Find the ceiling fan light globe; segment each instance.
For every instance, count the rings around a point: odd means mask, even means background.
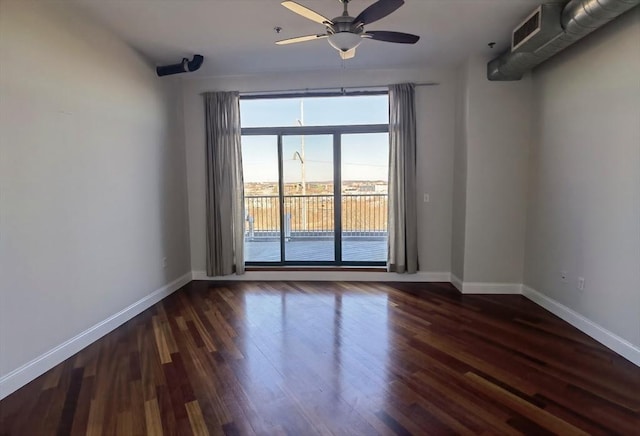
[[[328,37],[329,44],[337,50],[344,52],[351,50],[359,46],[362,41],[361,35],[348,32],[338,32],[333,34]]]

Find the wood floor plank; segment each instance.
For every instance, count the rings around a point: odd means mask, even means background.
[[[102,431],[102,427],[104,412],[104,407],[102,407],[100,400],[91,400],[91,402],[87,425],[86,434],[88,436],[98,436],[104,433]]]
[[[514,295],[478,296],[461,295],[449,283],[262,282],[200,282],[193,282],[161,301],[0,402],[0,436],[71,434],[76,435],[136,434],[163,435],[276,435],[569,434],[640,434],[640,369],[527,299]]]
[[[160,358],[161,364],[166,364],[171,362],[171,352],[167,343],[164,330],[162,327],[158,317],[154,315],[153,320],[153,328],[157,349],[158,354]]]
[[[466,376],[470,379],[484,390],[491,396],[495,398],[499,401],[538,424],[542,427],[556,434],[573,435],[587,435],[587,433],[559,418],[531,404],[472,372],[468,372]]]
[[[150,434],[161,436],[163,435],[163,428],[158,403],[156,399],[151,399],[144,402],[145,420],[147,433]]]
[[[209,436],[209,432],[206,424],[201,410],[198,401],[194,400],[185,404],[186,409],[194,436]]]

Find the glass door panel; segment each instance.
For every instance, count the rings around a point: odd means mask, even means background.
[[[282,136],[282,157],[284,192],[284,220],[283,229],[285,240],[285,261],[304,262],[335,262],[334,201],[334,180],[333,135],[305,135],[303,136]]]
[[[342,248],[342,260],[346,262],[386,262],[387,255],[388,158],[389,150],[388,133],[370,133],[366,134],[343,134],[341,142],[341,184]]]
[[[242,136],[242,149],[245,207],[245,245],[244,256],[246,262],[281,262],[279,181],[278,160],[278,136]]]

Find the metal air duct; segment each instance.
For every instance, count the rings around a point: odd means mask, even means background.
[[[570,0],[556,17],[561,21],[562,29],[555,35],[549,34],[546,40],[538,38],[536,42],[537,46],[525,45],[525,49],[517,48],[490,61],[487,66],[487,78],[492,81],[507,81],[520,80],[525,72],[529,71],[564,49],[610,21],[640,4],[640,0]]]

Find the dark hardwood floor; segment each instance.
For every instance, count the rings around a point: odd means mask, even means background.
[[[277,282],[229,283],[193,282],[0,402],[0,435],[99,434],[210,435],[417,434],[640,434],[640,369],[521,296],[462,296],[449,284],[402,284]]]

